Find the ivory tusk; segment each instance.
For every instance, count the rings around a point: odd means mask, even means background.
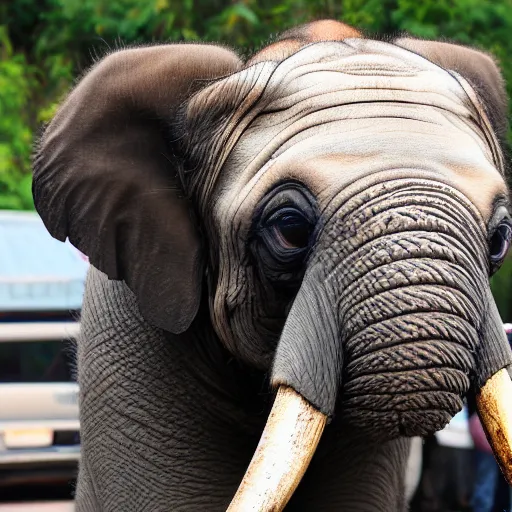
[[[325,426],[327,417],[315,409],[300,395],[290,387],[280,386],[260,441],[243,479],[227,511],[231,512],[254,511],[268,511],[277,512],[283,510],[302,478],[317,447]]]
[[[512,382],[506,369],[502,369],[493,375],[485,384],[476,398],[478,413],[483,427],[486,433],[494,453],[496,459],[509,485],[512,485]]]

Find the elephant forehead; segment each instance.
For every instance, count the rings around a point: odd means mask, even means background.
[[[276,183],[289,179],[301,181],[315,194],[321,207],[346,187],[358,180],[367,179],[373,181],[386,180],[401,176],[423,177],[440,181],[462,192],[475,206],[485,221],[489,218],[494,197],[501,192],[507,192],[504,180],[491,161],[490,156],[473,132],[457,119],[451,119],[440,114],[429,119],[413,109],[409,110],[408,117],[392,117],[393,110],[389,104],[385,109],[389,116],[370,115],[366,107],[364,116],[334,121],[311,127],[300,132],[277,149],[274,156],[262,166],[245,175],[244,170],[231,188],[225,188],[218,206],[223,210],[227,204],[237,211],[251,211],[264,194]],[[244,209],[238,208],[243,203]]]
[[[406,169],[425,173],[457,188],[471,200],[486,220],[489,216],[492,202],[496,194],[505,191],[505,183],[498,169],[495,139],[484,120],[476,98],[471,98],[458,80],[449,73],[419,56],[390,44],[352,39],[349,43],[323,43],[307,47],[282,63],[274,71],[252,114],[252,119],[234,145],[224,165],[221,181],[230,186],[223,186],[219,204],[255,203],[273,183],[289,178],[302,180],[318,195],[328,199],[334,193],[355,180],[374,174]]]
[[[260,100],[260,113],[270,112],[284,114],[284,109],[317,109],[321,101],[319,97],[331,93],[338,94],[331,99],[341,104],[345,101],[365,101],[382,96],[384,100],[391,97],[400,98],[402,91],[414,91],[426,94],[430,93],[439,96],[438,101],[453,105],[467,100],[461,92],[460,86],[451,74],[426,59],[392,44],[368,40],[356,39],[343,42],[313,44],[303,49],[281,63],[272,71]]]

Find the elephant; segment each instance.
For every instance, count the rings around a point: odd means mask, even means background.
[[[75,496],[77,511],[293,511],[406,511],[405,480],[411,438],[428,436],[443,428],[462,407],[465,396],[474,395],[496,458],[510,482],[512,473],[510,379],[512,356],[488,282],[508,253],[512,232],[506,173],[507,98],[501,73],[493,57],[479,50],[449,42],[429,41],[405,35],[377,39],[339,21],[325,19],[290,28],[248,58],[220,44],[170,43],[116,49],[94,63],[67,96],[37,142],[33,160],[33,201],[51,236],[62,241],[67,239],[89,258],[77,353],[82,453]]]

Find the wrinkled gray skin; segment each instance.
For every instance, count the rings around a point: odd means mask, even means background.
[[[229,357],[209,335],[207,312],[198,316],[196,334],[177,338],[149,326],[140,316],[135,299],[124,284],[106,280],[105,276],[94,270],[88,276],[83,316],[83,334],[79,343],[78,360],[81,395],[80,408],[83,450],[76,499],[77,511],[115,510],[124,511],[221,511],[226,509],[240,482],[258,442],[268,414],[268,388],[257,373],[252,381],[247,377],[248,370]],[[410,440],[402,438],[384,443],[371,443],[350,428],[341,426],[341,418],[336,417],[326,431],[313,461],[301,485],[286,509],[295,510],[400,511],[404,506],[404,474]]]
[[[289,511],[404,511],[404,481],[411,436],[425,436],[443,427],[459,409],[466,392],[476,392],[494,372],[511,364],[510,353],[489,287],[490,247],[497,226],[509,216],[500,137],[504,134],[506,109],[502,81],[492,58],[469,49],[408,39],[385,43],[357,38],[354,29],[332,22],[322,22],[293,30],[244,65],[228,50],[205,46],[167,46],[117,52],[98,64],[74,91],[43,136],[35,162],[34,195],[37,207],[53,236],[69,239],[91,257],[78,351],[82,453],[76,500],[78,511],[225,511],[243,476],[261,435],[277,384],[290,385],[330,419],[308,471],[288,505]],[[304,211],[312,226],[309,246],[297,264],[292,247],[266,220],[277,209],[292,205]],[[154,179],[159,164],[177,183]],[[276,263],[276,246],[286,262]],[[151,133],[157,119],[165,127]]]

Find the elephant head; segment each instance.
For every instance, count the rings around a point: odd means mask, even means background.
[[[109,279],[124,280],[133,292],[147,321],[176,335],[192,329],[202,296],[208,299],[212,330],[231,354],[248,365],[269,373],[272,386],[279,389],[261,442],[230,508],[279,510],[285,505],[307,467],[326,424],[334,415],[376,439],[428,435],[443,427],[459,409],[467,392],[477,393],[480,413],[500,464],[510,479],[512,468],[510,400],[500,396],[512,388],[507,371],[512,357],[489,286],[489,276],[498,269],[508,251],[512,232],[502,144],[506,130],[506,98],[500,72],[491,57],[479,51],[451,44],[403,38],[383,42],[364,38],[357,30],[334,21],[321,21],[288,31],[245,63],[232,51],[218,46],[195,44],[165,45],[116,51],[94,65],[72,92],[42,136],[34,162],[34,196],[36,207],[51,234],[61,240],[70,239]]]

